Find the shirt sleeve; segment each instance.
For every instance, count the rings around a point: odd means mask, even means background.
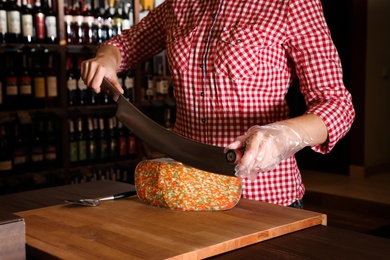
[[[121,56],[121,64],[117,72],[120,73],[136,66],[142,61],[159,53],[165,49],[166,33],[166,29],[164,28],[165,20],[169,15],[170,9],[169,7],[171,3],[167,0],[154,9],[145,17],[131,28],[123,31],[121,35],[117,35],[101,44],[101,45],[111,45],[115,46],[119,49]]]
[[[345,136],[350,129],[355,117],[355,112],[353,107],[351,95],[344,85],[341,63],[337,50],[333,42],[323,14],[322,3],[318,0],[292,0],[290,4],[287,16],[286,40],[283,44],[286,50],[293,61],[300,84],[300,89],[305,99],[307,109],[306,113],[310,113],[315,114],[323,120],[328,130],[328,141],[324,144],[313,146],[312,149],[317,152],[324,153],[329,153],[339,140]]]

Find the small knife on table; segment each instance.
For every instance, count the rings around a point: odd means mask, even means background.
[[[101,201],[110,200],[114,200],[123,198],[131,196],[136,195],[136,191],[128,191],[130,192],[126,192],[113,195],[105,197],[100,198],[88,199],[67,200],[64,201],[69,204],[70,204],[86,206],[90,206],[94,207],[95,206],[99,206]]]

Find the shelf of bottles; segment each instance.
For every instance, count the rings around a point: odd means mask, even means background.
[[[134,25],[132,1],[114,0],[89,0],[81,1],[65,0],[64,5],[65,40],[66,44],[99,44],[108,39],[118,34],[121,34],[123,30],[128,29]]]
[[[137,139],[135,135],[113,116],[108,113],[97,114],[91,115],[80,115],[72,117],[68,119],[69,129],[69,156],[71,165],[71,169],[72,182],[88,181],[104,179],[118,180],[122,181],[131,179],[132,169],[138,156]],[[96,164],[101,164],[102,161],[109,165],[101,166],[97,167]],[[96,165],[85,169],[84,165]],[[126,165],[126,167],[118,167],[118,165]],[[105,173],[109,170],[110,174]]]
[[[97,45],[129,28],[151,9],[151,1],[140,1],[141,6],[133,6],[133,0],[65,0],[61,1],[47,0],[0,0],[0,82],[0,194],[73,183],[105,179],[132,182],[133,171],[137,161],[141,158],[141,142],[114,117],[116,106],[110,97],[103,93],[97,94],[85,85],[80,76],[80,65],[83,60],[91,58],[95,51]],[[175,104],[172,92],[171,80],[166,68],[165,52],[150,59],[137,69],[117,76],[124,90],[124,96],[138,107],[153,120],[170,129],[175,121]],[[138,18],[134,9],[140,12]]]
[[[175,121],[176,105],[173,93],[173,86],[171,77],[167,71],[166,57],[164,52],[162,52],[149,59],[144,62],[140,77],[142,78],[141,83],[140,103],[141,109],[145,114],[156,122],[165,127],[171,129]]]
[[[80,77],[80,62],[92,56],[98,44],[132,26],[132,1],[85,0],[81,1],[26,0],[9,1],[0,0],[0,78],[0,194],[10,193],[33,189],[86,181],[109,179],[120,181],[131,181],[134,164],[137,154],[137,139],[114,118],[115,106],[110,98],[103,94],[97,95],[87,88]],[[134,103],[134,75],[132,70],[120,76],[128,99]]]
[[[29,184],[34,183],[34,187],[41,187],[42,179],[52,178],[55,183],[53,176],[61,176],[62,161],[58,159],[62,157],[62,144],[58,135],[61,128],[61,121],[55,113],[38,111],[28,113],[21,111],[14,115],[4,116],[0,118],[0,181],[1,193],[14,192],[20,191],[20,189],[26,189]]]
[[[62,141],[63,136],[61,132],[64,128],[62,118],[54,113],[41,111],[31,112],[20,111],[15,115],[4,116],[0,118],[0,188],[0,194],[19,191],[34,188],[59,185],[104,179],[110,179],[118,181],[131,181],[134,167],[138,154],[137,139],[134,134],[125,127],[107,110],[98,113],[94,112],[89,115],[87,110],[82,113],[75,113],[68,118],[69,140],[67,144],[70,148],[64,149]],[[66,168],[64,158],[70,157],[70,167]]]
[[[132,1],[126,0],[65,0],[61,2],[50,0],[0,0],[0,44],[24,43],[69,44],[98,44],[109,38],[121,33],[122,31],[131,27],[134,23]],[[59,12],[64,17],[59,21]],[[64,32],[61,30],[64,25]]]
[[[59,42],[57,20],[57,1],[47,0],[1,0],[0,3],[0,43],[4,44],[21,43],[40,43],[55,44]]]
[[[2,89],[0,99],[0,111],[13,111],[23,109],[32,109],[55,108],[60,107],[60,96],[58,82],[60,53],[55,49],[42,46],[23,46],[20,48],[5,48],[0,54],[0,58],[3,62],[0,65],[1,74],[0,77],[0,88]]]

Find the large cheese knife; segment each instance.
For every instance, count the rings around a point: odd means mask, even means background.
[[[158,151],[175,160],[184,164],[209,172],[231,176],[235,176],[234,164],[232,164],[235,160],[233,151],[225,154],[223,147],[209,145],[195,141],[177,134],[160,125],[148,117],[139,110],[130,102],[105,78],[102,84],[102,90],[111,96],[117,103],[116,117],[120,121],[140,139]]]

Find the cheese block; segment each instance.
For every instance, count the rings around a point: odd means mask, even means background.
[[[159,158],[161,159],[145,160],[138,163],[135,170],[135,184],[138,197],[143,203],[158,207],[166,208],[174,210],[193,211],[209,211],[226,210],[234,207],[239,201],[241,196],[242,186],[240,178],[211,173],[188,166],[169,158]]]

